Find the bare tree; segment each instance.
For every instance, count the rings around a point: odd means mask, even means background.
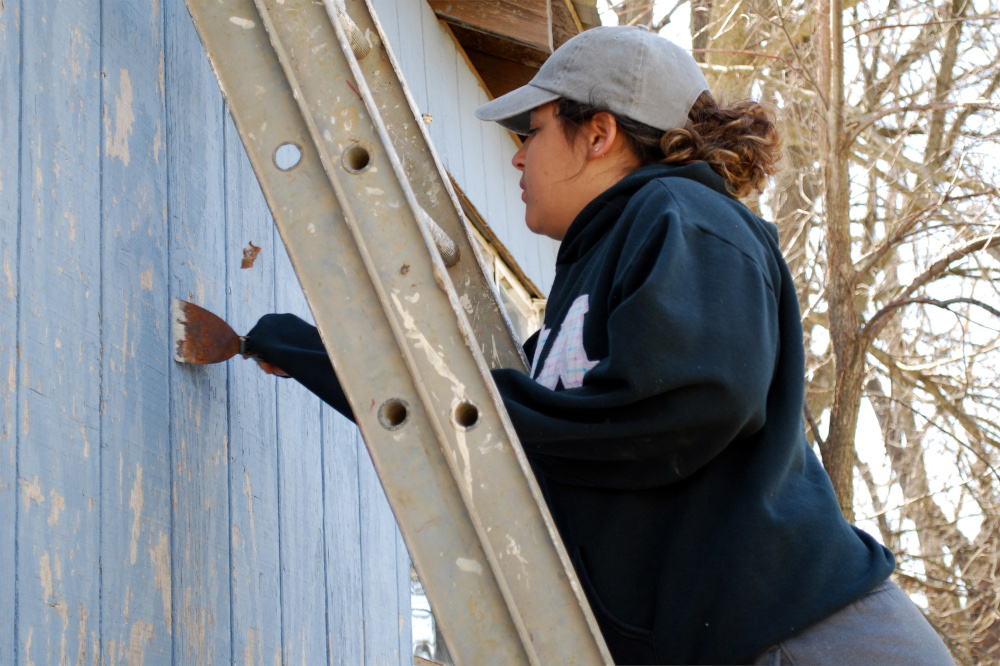
[[[712,84],[726,99],[753,96],[774,107],[786,131],[785,169],[761,199],[762,210],[778,223],[782,247],[798,283],[807,351],[806,421],[848,519],[871,520],[898,558],[897,580],[914,596],[962,664],[1000,664],[1000,360],[1000,209],[996,184],[1000,163],[1000,125],[997,114],[1000,79],[999,0],[927,0],[911,4],[889,0],[690,0],[692,46]],[[618,4],[623,19],[659,30],[676,10],[675,0],[663,1],[666,21],[640,0]],[[864,413],[874,413],[876,426],[858,430]]]

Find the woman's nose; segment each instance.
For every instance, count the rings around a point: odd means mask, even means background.
[[[522,143],[521,147],[519,149],[515,154],[512,159],[512,165],[517,169],[523,171],[525,162],[524,157],[526,143]]]

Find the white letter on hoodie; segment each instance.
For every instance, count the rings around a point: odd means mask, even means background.
[[[597,365],[598,361],[591,361],[587,356],[583,341],[583,330],[584,318],[589,309],[589,296],[585,293],[575,300],[559,328],[559,333],[547,356],[541,372],[535,381],[553,391],[560,381],[565,389],[577,388],[582,385],[584,376],[587,371]],[[533,376],[539,359],[551,330],[543,327],[540,334],[532,367]]]

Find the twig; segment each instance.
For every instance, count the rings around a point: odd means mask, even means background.
[[[671,22],[672,15],[682,6],[690,0],[678,0],[675,4],[661,20],[654,26],[653,31],[658,32]]]
[[[815,440],[822,449],[825,445],[825,441],[820,433],[818,424],[813,414],[808,402],[804,402],[803,410],[806,419],[809,424]]]
[[[871,319],[866,327],[874,325],[882,318],[889,315],[895,310],[910,304],[923,304],[930,305],[944,309],[951,312],[950,307],[958,303],[965,303],[974,305],[986,310],[995,316],[1000,317],[1000,310],[975,299],[969,298],[956,298],[943,301],[924,297],[912,298],[900,299],[891,302],[878,311]]]
[[[904,289],[897,300],[881,309],[863,328],[861,332],[861,337],[870,341],[874,339],[885,325],[885,315],[901,306],[906,304],[906,300],[913,292],[944,273],[950,265],[974,252],[983,250],[1000,244],[1000,237],[992,236],[990,237],[977,239],[963,247],[955,250],[933,264]]]

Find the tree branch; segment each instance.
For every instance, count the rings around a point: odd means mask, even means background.
[[[921,287],[942,275],[951,265],[972,253],[1000,245],[1000,236],[991,236],[978,239],[959,249],[955,250],[933,264],[925,271],[902,290],[897,300],[886,306],[869,321],[862,329],[861,336],[870,342],[875,338],[884,326],[886,321],[884,315],[897,308],[908,303],[908,297]]]
[[[965,303],[974,305],[986,310],[995,316],[1000,317],[1000,310],[995,308],[975,299],[969,298],[956,298],[943,301],[930,298],[909,298],[907,299],[899,299],[889,303],[875,314],[868,323],[868,326],[881,326],[877,322],[890,314],[897,309],[910,304],[923,304],[930,305],[944,309],[953,312],[950,307],[958,303]]]

